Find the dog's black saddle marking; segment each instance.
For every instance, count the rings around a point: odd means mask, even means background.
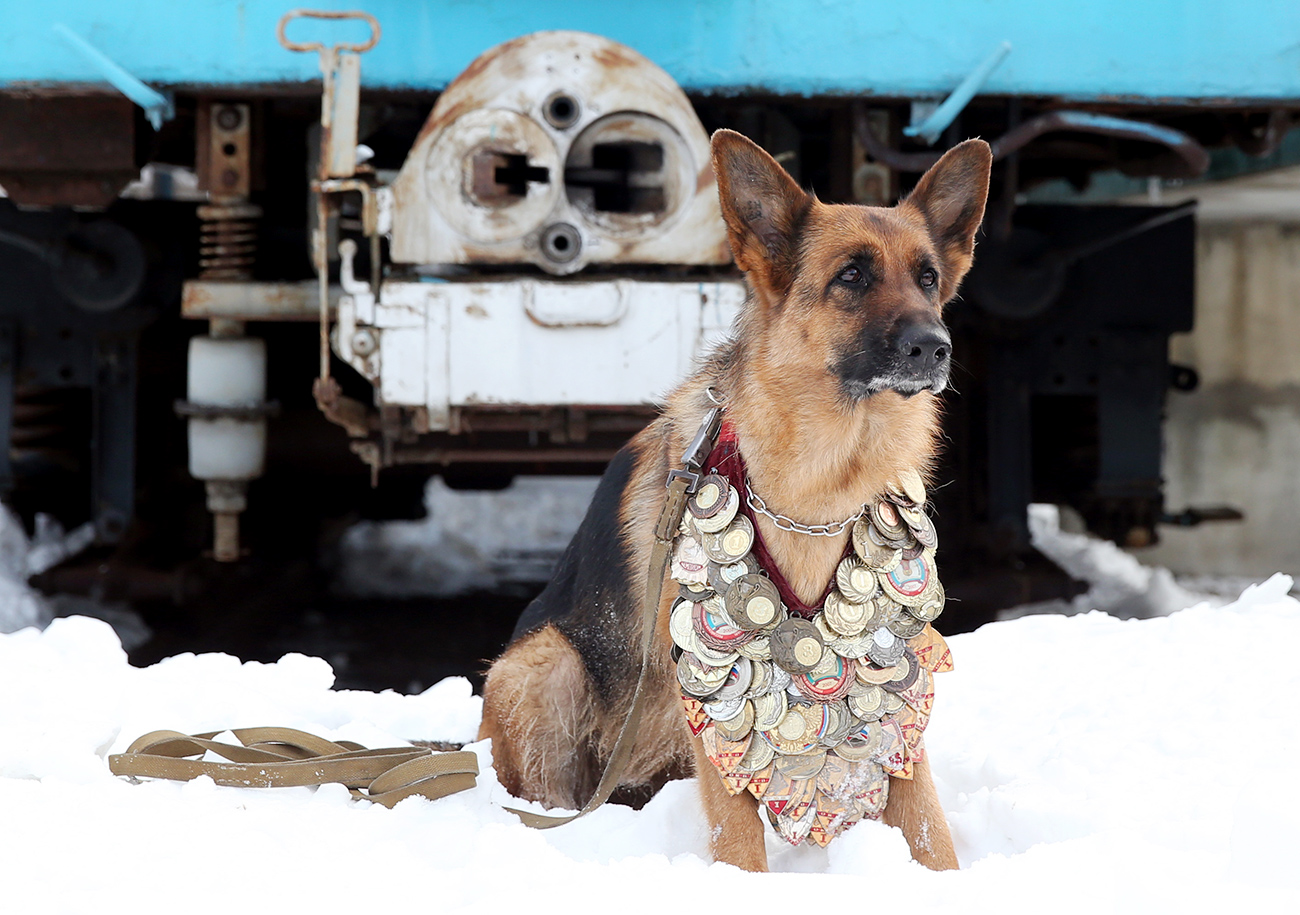
[[[523,611],[514,630],[511,642],[552,623],[578,651],[598,693],[607,695],[609,687],[630,675],[635,676],[638,661],[628,629],[632,614],[629,580],[630,558],[621,538],[620,510],[634,462],[634,454],[626,446],[613,457],[595,492],[585,517],[560,559],[549,584]]]

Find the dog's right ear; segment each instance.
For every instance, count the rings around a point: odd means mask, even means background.
[[[712,136],[712,162],[718,186],[722,213],[728,232],[729,242],[737,265],[748,274],[755,289],[766,288],[783,297],[793,281],[797,260],[797,231],[812,201],[770,155],[745,136],[722,128]]]

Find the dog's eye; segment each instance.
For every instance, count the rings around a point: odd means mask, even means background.
[[[841,282],[847,285],[861,285],[865,278],[863,271],[857,266],[850,265],[840,272],[837,279]]]
[[[920,273],[919,282],[922,287],[928,289],[933,288],[937,283],[937,272],[931,268],[927,268]]]

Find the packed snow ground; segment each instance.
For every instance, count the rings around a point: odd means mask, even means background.
[[[143,670],[129,666],[115,634],[104,622],[74,616],[0,638],[0,911],[20,913],[134,912],[158,900],[201,914],[248,903],[260,911],[340,911],[345,906],[400,906],[413,911],[493,913],[502,910],[660,912],[741,906],[748,911],[997,912],[1297,911],[1300,804],[1300,675],[1292,657],[1300,637],[1300,604],[1287,594],[1293,582],[1279,574],[1226,607],[1199,606],[1163,617],[1124,621],[1100,613],[1028,616],[950,639],[958,669],[937,679],[938,699],[926,740],[963,867],[959,873],[933,874],[912,863],[900,832],[865,822],[823,850],[768,841],[774,875],[753,875],[707,861],[705,824],[692,782],[673,782],[641,812],[609,805],[582,821],[544,833],[525,828],[500,806],[509,800],[492,775],[490,745],[472,744],[484,767],[477,789],[434,802],[411,798],[391,810],[350,800],[343,788],[258,790],[217,787],[209,781],[132,783],[109,774],[105,758],[145,732],[164,727],[189,732],[269,724],[295,727],[376,747],[417,739],[473,740],[481,705],[464,679],[445,680],[417,696],[338,691],[325,661],[293,654],[274,664],[244,663],[224,655],[179,655]]]

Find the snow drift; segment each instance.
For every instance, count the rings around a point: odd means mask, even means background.
[[[1300,893],[1293,867],[1300,802],[1294,755],[1300,743],[1300,677],[1287,649],[1300,637],[1300,604],[1287,595],[1292,581],[1280,574],[1224,608],[1202,605],[1160,618],[1122,621],[1102,614],[1025,617],[950,639],[958,670],[938,678],[936,708],[926,739],[964,870],[936,875],[912,863],[900,832],[864,822],[824,850],[769,842],[774,875],[749,875],[706,859],[706,827],[692,782],[673,782],[642,811],[610,806],[570,826],[540,833],[523,827],[499,806],[508,800],[492,775],[489,745],[472,744],[485,769],[477,789],[435,802],[411,798],[390,810],[350,800],[343,788],[254,790],[217,787],[209,781],[130,783],[109,774],[105,758],[148,730],[166,727],[191,732],[240,726],[285,725],[376,747],[417,739],[473,740],[481,705],[464,680],[446,680],[417,696],[334,691],[332,671],[323,660],[290,654],[275,664],[243,663],[224,655],[179,655],[145,669],[131,668],[112,629],[100,621],[74,617],[0,638],[0,893],[8,912],[133,911],[144,898],[183,898],[189,911],[217,911],[233,899],[255,899],[262,910],[401,905],[442,912],[497,912],[541,905],[573,911],[672,911],[717,903],[795,912],[831,905],[914,912],[1294,910]]]

